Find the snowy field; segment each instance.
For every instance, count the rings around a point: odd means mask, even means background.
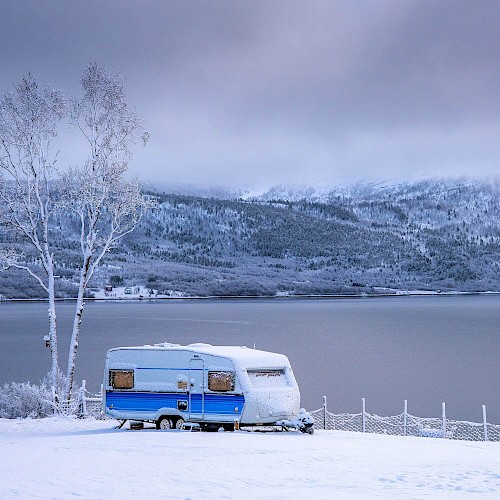
[[[335,431],[317,431],[313,436],[297,433],[195,433],[172,431],[114,429],[115,421],[105,421],[59,419],[40,420],[0,420],[0,499],[18,498],[63,499],[75,497],[90,499],[153,498],[172,499],[226,499],[243,498],[276,499],[396,498],[400,499],[449,498],[500,498],[500,443],[453,441],[428,438],[397,437]]]

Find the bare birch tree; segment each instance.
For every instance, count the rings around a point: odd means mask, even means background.
[[[126,87],[121,77],[109,74],[103,67],[93,64],[87,67],[82,78],[83,98],[71,102],[70,120],[81,132],[89,147],[88,157],[82,166],[70,169],[61,179],[62,204],[73,212],[79,225],[80,237],[81,264],[77,299],[69,351],[67,377],[68,386],[66,395],[69,402],[74,382],[75,363],[84,306],[84,294],[89,281],[104,256],[118,241],[135,228],[144,210],[150,206],[150,202],[143,196],[138,183],[125,178],[131,156],[130,147],[140,136],[146,143],[147,133],[141,134],[141,123],[133,109],[126,102]]]
[[[42,88],[35,77],[30,75],[14,86],[14,91],[5,93],[0,102],[0,222],[28,243],[35,252],[36,260],[30,260],[20,251],[3,251],[0,256],[0,269],[17,268],[30,274],[46,292],[48,297],[49,337],[52,363],[51,374],[53,386],[57,388],[58,365],[57,330],[55,301],[54,260],[49,237],[50,220],[55,208],[53,196],[53,182],[57,153],[53,152],[51,147],[59,125],[66,113],[66,102],[61,92],[49,86]]]

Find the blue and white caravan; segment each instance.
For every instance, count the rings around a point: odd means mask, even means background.
[[[105,364],[103,405],[106,414],[119,420],[154,422],[158,429],[183,428],[189,423],[194,423],[207,430],[221,429],[232,430],[240,426],[277,425],[284,427],[294,427],[304,432],[313,433],[312,419],[304,410],[300,410],[300,393],[289,362],[285,355],[236,346],[216,346],[198,343],[185,346],[167,343],[153,345],[114,348],[108,351]]]

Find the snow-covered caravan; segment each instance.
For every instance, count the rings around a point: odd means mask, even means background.
[[[158,429],[173,427],[182,428],[186,421],[197,423],[203,428],[211,429],[218,428],[233,429],[235,425],[279,425],[296,427],[305,432],[312,432],[312,419],[303,425],[296,425],[300,404],[300,393],[289,362],[285,355],[236,346],[214,346],[207,344],[192,344],[185,346],[167,343],[151,345],[110,349],[106,356],[103,405],[106,414],[116,419],[155,422]]]

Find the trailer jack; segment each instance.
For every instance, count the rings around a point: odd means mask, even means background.
[[[123,420],[118,420],[119,424],[115,429],[121,429],[127,421],[127,419]]]

